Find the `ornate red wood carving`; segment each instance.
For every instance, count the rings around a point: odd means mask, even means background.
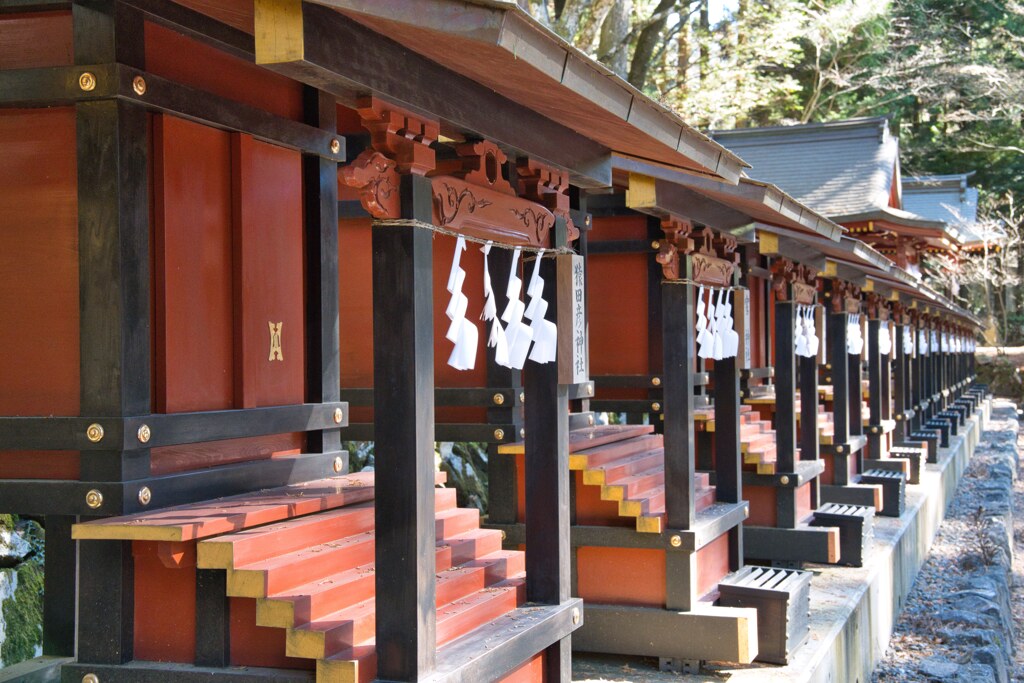
[[[815,297],[815,288],[811,285],[799,282],[792,282],[793,299],[795,303],[803,305],[813,305]]]
[[[555,218],[551,212],[536,203],[484,187],[473,185],[453,176],[439,176],[432,178],[433,208],[433,221],[435,225],[482,239],[523,246],[550,247]]]
[[[655,258],[662,267],[663,277],[670,280],[678,280],[680,276],[680,269],[679,252],[686,254],[693,251],[693,241],[689,236],[693,230],[693,225],[688,221],[672,217],[662,219],[661,226],[665,237],[659,241],[659,251]]]
[[[716,286],[730,286],[732,282],[732,276],[734,264],[723,259],[698,252],[691,255],[692,273],[692,279],[698,283]]]
[[[366,128],[370,131],[372,147],[395,161],[399,173],[410,173],[418,175],[424,175],[435,168],[435,154],[430,145],[437,140],[439,133],[439,123],[425,119],[374,97],[364,97],[359,100],[356,108]]]
[[[896,325],[906,325],[909,321],[908,311],[905,305],[900,302],[893,302],[892,307],[892,318]]]
[[[359,189],[361,204],[373,216],[379,218],[397,218],[400,214],[399,174],[396,163],[379,152],[367,148],[353,162],[339,170],[339,177],[342,183],[348,186]]]
[[[533,159],[519,158],[516,165],[519,195],[544,206],[554,215],[565,219],[568,231],[568,238],[570,242],[579,238],[579,229],[574,225],[570,213],[570,201],[568,196],[569,180],[567,173],[548,166]]]
[[[847,294],[845,302],[845,309],[847,313],[855,314],[860,312],[861,304],[861,287],[849,283],[847,290]]]
[[[775,294],[776,301],[787,301],[791,299],[790,285],[797,283],[798,273],[797,266],[793,262],[783,258],[775,258],[772,263],[770,270],[772,274],[771,284]]]
[[[866,296],[866,308],[869,318],[883,320],[889,319],[889,311],[887,303],[882,297],[877,294],[872,292]]]

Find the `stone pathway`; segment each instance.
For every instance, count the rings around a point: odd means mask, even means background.
[[[1024,510],[1024,481],[1012,479],[1018,464],[1017,450],[1024,442],[1019,436],[1015,406],[1004,400],[993,403],[992,418],[933,543],[928,560],[922,568],[900,616],[884,658],[872,676],[875,683],[927,681],[946,681],[959,683],[1024,681],[1024,598],[1023,591],[1010,592],[1010,587],[1024,579],[1024,552],[1011,553],[1011,544],[1019,548],[1024,539],[1024,513],[1012,518],[1011,494],[1016,510]],[[1014,630],[1019,640],[1014,647]]]

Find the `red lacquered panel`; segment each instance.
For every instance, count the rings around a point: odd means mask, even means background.
[[[704,596],[716,588],[721,579],[730,572],[729,561],[729,533],[724,533],[713,541],[699,549],[696,554],[697,572],[697,590],[699,596]]]
[[[665,552],[661,550],[594,547],[580,547],[577,552],[578,595],[587,602],[658,607],[664,607],[666,574],[665,563]]]
[[[647,374],[650,370],[648,342],[649,334],[660,333],[649,329],[647,291],[649,254],[606,254],[592,257],[588,264],[589,329],[591,374],[597,376],[604,375]]]
[[[811,489],[811,482],[807,482],[796,489],[795,496],[797,509],[796,520],[803,520],[809,517],[812,512]]]
[[[79,478],[80,453],[76,451],[0,451],[0,479],[59,479],[74,480]]]
[[[302,191],[301,158],[299,153],[256,140],[246,135],[232,135],[232,157],[234,216],[235,403],[240,408],[301,403],[304,399],[305,357],[304,325]],[[280,353],[276,353],[271,325],[280,325]]]
[[[180,412],[227,409],[234,406],[232,264],[231,134],[171,116],[155,116],[153,123],[155,296],[154,343],[157,412]]]
[[[750,503],[749,509],[750,513],[744,524],[754,526],[762,526],[775,527],[777,520],[777,511],[776,507],[777,489],[772,486],[762,486],[744,485],[743,490],[743,498]]]
[[[164,27],[146,22],[145,29],[147,70],[162,77],[268,111],[284,118],[303,120],[301,84],[210,47]]]
[[[544,654],[542,651],[500,680],[500,683],[541,683],[545,680],[544,675]]]
[[[0,15],[0,70],[35,68],[69,65],[73,63],[72,19],[70,10],[7,15]]]
[[[339,221],[339,285],[340,291],[339,310],[341,386],[349,388],[371,387],[373,383],[372,252],[370,218],[354,219],[343,219]],[[354,422],[358,413],[352,412],[351,418]]]
[[[137,541],[132,544],[134,563],[135,596],[134,609],[134,655],[137,660],[193,663],[195,656],[195,577],[194,555],[189,566],[168,569],[158,557],[158,543]]]

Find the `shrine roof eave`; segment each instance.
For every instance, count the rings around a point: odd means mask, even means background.
[[[617,174],[636,174],[655,179],[656,195],[666,210],[707,225],[720,231],[732,231],[752,223],[764,223],[833,241],[841,239],[844,228],[794,199],[774,185],[743,177],[735,185],[692,173],[685,169],[651,162],[628,155],[612,154],[612,169]]]
[[[756,228],[781,236],[789,238],[806,246],[816,250],[827,259],[846,262],[856,267],[872,267],[881,272],[887,272],[891,268],[896,268],[895,264],[889,259],[862,241],[844,235],[837,241],[828,240],[819,236],[808,235],[769,224],[757,223]]]
[[[616,152],[630,153],[732,183],[737,183],[747,163],[685,122],[669,108],[659,104],[540,24],[515,3],[492,0],[312,0],[313,4],[325,6],[420,55],[533,110]]]

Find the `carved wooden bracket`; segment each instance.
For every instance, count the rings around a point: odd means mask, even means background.
[[[439,133],[439,122],[424,119],[412,113],[373,97],[364,97],[359,100],[356,107],[365,128],[370,131],[372,147],[396,162],[398,172],[424,175],[435,168],[435,154],[430,145],[437,140]]]
[[[904,304],[898,301],[892,303],[892,319],[896,325],[906,325],[909,321],[908,310]]]
[[[847,288],[847,294],[845,302],[845,309],[847,313],[855,314],[861,312],[861,288],[858,286],[850,283]]]
[[[867,294],[865,302],[868,317],[872,319],[885,320],[889,319],[889,310],[887,305],[887,301],[876,293],[872,292]]]
[[[519,195],[527,199],[541,204],[555,215],[564,219],[568,230],[568,238],[570,242],[579,238],[579,230],[572,221],[570,211],[570,199],[568,195],[569,181],[567,172],[556,169],[530,158],[519,158],[516,163],[518,191]]]
[[[555,223],[555,215],[541,205],[503,192],[472,184],[453,176],[438,176],[432,178],[433,210],[433,221],[435,225],[478,238],[509,244],[547,248],[552,246],[552,229]]]
[[[860,313],[860,302],[861,288],[846,281],[836,279],[831,281],[831,300],[833,313]]]
[[[358,189],[362,206],[375,218],[397,218],[400,214],[400,175],[395,161],[372,149],[366,149],[352,163],[339,169],[339,178],[343,184]]]
[[[677,281],[680,277],[680,268],[679,253],[687,254],[693,251],[693,241],[689,236],[693,230],[692,222],[673,217],[662,219],[661,227],[665,237],[659,241],[659,250],[655,260],[662,266],[663,278]]]
[[[793,282],[791,286],[793,295],[793,301],[798,304],[805,305],[814,305],[816,290],[814,286],[801,282]]]
[[[783,258],[774,258],[770,268],[771,276],[771,286],[774,291],[776,301],[786,301],[790,300],[791,294],[789,285],[795,283],[798,277],[797,266],[790,260]]]

